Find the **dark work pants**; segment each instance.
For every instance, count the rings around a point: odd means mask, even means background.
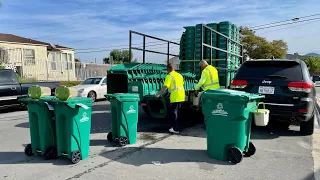
[[[176,103],[171,103],[169,109],[169,117],[171,121],[172,126],[175,131],[180,131],[180,128],[178,118],[178,114],[181,107],[182,102],[174,102]]]

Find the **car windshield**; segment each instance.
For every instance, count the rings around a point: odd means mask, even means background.
[[[82,82],[82,85],[88,85],[95,84],[99,84],[102,78],[90,78],[86,79],[86,80]]]
[[[11,71],[6,70],[2,70],[1,72],[0,70],[0,84],[12,83],[15,82],[15,78],[13,77],[13,73],[9,72]]]
[[[274,79],[284,79],[289,80],[298,81],[303,79],[302,71],[299,63],[292,61],[263,61],[259,62],[257,61],[253,61],[251,62],[247,62],[243,64],[236,75],[239,80],[239,78],[248,79],[263,79],[267,78]]]

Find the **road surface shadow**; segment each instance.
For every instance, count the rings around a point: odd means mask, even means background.
[[[153,148],[147,147],[143,149],[140,147],[127,147],[117,151],[123,151],[120,156],[116,156],[112,153],[100,153],[101,156],[112,160],[120,163],[138,166],[149,164],[153,161],[157,161],[162,164],[166,164],[178,162],[193,162],[198,163],[200,168],[215,169],[214,165],[232,165],[231,163],[223,161],[216,160],[208,157],[206,150],[184,149],[173,149],[157,148]]]
[[[50,163],[54,165],[60,165],[58,166],[64,165],[68,165],[72,164],[71,161],[67,158],[60,157],[60,158],[53,160],[45,160],[43,156],[39,155],[35,155],[30,157],[26,156],[24,152],[0,152],[0,164],[29,164]]]
[[[315,176],[314,173],[311,173],[306,177],[301,180],[315,180]],[[316,173],[317,174],[320,172]]]
[[[15,125],[15,127],[26,128],[30,128],[30,123],[29,122],[26,122],[22,123]]]

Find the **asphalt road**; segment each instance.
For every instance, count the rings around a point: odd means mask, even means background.
[[[107,133],[111,131],[110,105],[107,101],[96,102],[93,108],[92,120],[90,158],[86,159],[75,165],[71,165],[69,160],[63,159],[45,161],[41,156],[26,157],[23,152],[24,146],[30,142],[28,116],[26,111],[2,112],[0,116],[0,179],[81,179],[144,179],[148,180],[155,179],[239,179],[280,179],[292,179],[305,180],[314,179],[314,159],[319,159],[320,145],[310,136],[304,136],[298,132],[299,127],[291,126],[289,130],[276,129],[271,127],[265,128],[252,127],[252,140],[257,148],[257,152],[253,157],[245,158],[239,165],[233,165],[208,158],[206,152],[206,135],[202,125],[187,128],[181,135],[171,135],[167,133],[169,125],[168,121],[151,119],[140,110],[140,117],[138,126],[139,132],[137,144],[121,148],[114,144],[109,143],[106,139]],[[161,161],[161,166],[152,165],[150,161]]]

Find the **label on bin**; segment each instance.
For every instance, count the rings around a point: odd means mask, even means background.
[[[81,123],[88,121],[89,121],[89,119],[91,118],[87,117],[87,113],[85,111],[82,115],[82,118],[80,120]]]
[[[77,105],[87,110],[88,108],[89,110],[89,107],[81,103],[78,103]]]
[[[136,113],[136,111],[132,105],[129,107],[129,111],[128,109],[127,114],[131,114]]]
[[[138,92],[138,86],[132,86],[132,92]]]
[[[54,107],[48,103],[46,101],[45,103],[50,111],[53,111],[54,109]]]
[[[223,104],[222,103],[218,103],[217,106],[217,108],[216,109],[212,111],[212,115],[224,116],[228,116],[228,112],[224,111],[223,108]]]

